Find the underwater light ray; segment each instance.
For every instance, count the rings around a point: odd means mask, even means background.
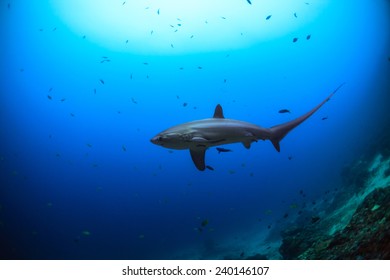
[[[213,1],[199,0],[180,1],[176,0],[166,0],[157,2],[141,1],[126,1],[126,3],[114,3],[108,0],[92,1],[81,1],[73,0],[65,1],[53,0],[51,6],[70,29],[79,36],[87,34],[87,38],[97,44],[116,51],[146,54],[178,54],[243,48],[264,41],[283,36],[299,28],[314,19],[328,1],[322,1],[307,5],[300,1],[285,1],[282,5],[269,0],[265,0],[248,5],[245,1],[229,1],[217,0]]]

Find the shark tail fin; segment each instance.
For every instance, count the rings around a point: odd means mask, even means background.
[[[333,96],[336,92],[338,90],[345,84],[343,83],[333,91],[328,97],[315,107],[311,110],[305,114],[289,122],[274,126],[270,128],[270,140],[277,151],[280,152],[280,141],[292,130],[307,119],[312,115]]]

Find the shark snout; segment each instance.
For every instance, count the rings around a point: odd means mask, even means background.
[[[160,142],[161,138],[160,136],[156,136],[150,139],[150,141],[154,144],[158,144]]]

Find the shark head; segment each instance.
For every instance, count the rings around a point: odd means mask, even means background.
[[[189,141],[192,137],[188,134],[183,132],[182,133],[176,132],[165,131],[158,134],[151,139],[150,140],[153,144],[172,149],[188,149],[189,147]]]

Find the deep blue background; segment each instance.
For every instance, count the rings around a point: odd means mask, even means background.
[[[340,173],[344,166],[357,159],[368,145],[372,145],[382,130],[388,130],[390,81],[388,1],[361,1],[355,7],[348,1],[332,15],[332,9],[304,30],[242,49],[174,55],[146,55],[111,51],[73,33],[44,4],[1,1],[0,104],[0,257],[5,258],[44,259],[112,259],[217,258],[262,252],[262,248],[278,240],[278,228],[294,221],[305,202],[321,201],[325,191],[337,188],[341,184]],[[266,127],[285,122],[301,115],[319,103],[342,82],[347,83],[320,111],[286,137],[281,143],[281,153],[277,153],[269,142],[254,143],[248,151],[241,144],[226,146],[234,152],[220,154],[213,148],[207,152],[207,163],[216,170],[200,172],[194,167],[188,151],[170,151],[151,144],[148,140],[162,130],[179,123],[212,116],[215,105],[221,103],[226,117],[248,121]],[[289,108],[292,114],[277,114],[281,108]],[[112,61],[101,63],[102,56],[106,56]],[[304,38],[307,34],[313,35],[309,41]],[[297,36],[301,38],[294,44],[292,39]],[[269,232],[273,236],[265,241]],[[302,189],[307,197],[299,194]]]

